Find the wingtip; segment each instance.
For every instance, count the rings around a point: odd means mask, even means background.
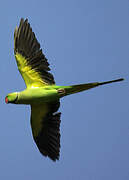
[[[23,18],[23,17],[20,19],[20,23],[27,22],[28,24],[28,18]]]
[[[18,26],[16,26],[15,29],[14,34],[14,38],[15,38],[18,31]]]

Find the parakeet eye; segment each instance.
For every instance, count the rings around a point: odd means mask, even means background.
[[[5,102],[7,105],[8,101],[8,98],[6,96],[5,98]]]

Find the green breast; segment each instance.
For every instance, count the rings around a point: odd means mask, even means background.
[[[23,91],[19,92],[18,95],[18,99],[17,103],[20,104],[37,104],[35,103],[41,104],[46,102],[50,102],[59,100],[59,96],[58,92],[55,88],[43,87],[31,87],[33,88],[28,88]]]

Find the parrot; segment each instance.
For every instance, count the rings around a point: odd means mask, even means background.
[[[49,158],[53,161],[59,160],[60,154],[60,134],[61,112],[57,112],[60,106],[60,98],[76,93],[110,83],[119,82],[125,79],[121,78],[109,81],[88,83],[75,85],[64,86],[60,86],[56,85],[52,73],[50,73],[50,69],[48,61],[44,54],[36,37],[34,32],[33,32],[28,19],[21,18],[19,26],[15,28],[14,35],[14,54],[16,61],[18,69],[24,81],[26,86],[25,90],[18,92],[9,93],[5,98],[5,103],[19,104],[30,105],[31,109],[31,114],[30,121],[32,132],[33,138],[41,154]]]

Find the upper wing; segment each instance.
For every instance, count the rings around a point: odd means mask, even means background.
[[[32,29],[29,24],[27,18],[24,22],[24,19],[21,19],[19,27],[16,27],[14,34],[14,52],[18,68],[25,82],[27,87],[30,86],[41,86],[49,84],[55,84],[55,82],[52,74],[48,72],[50,70],[49,65],[45,56],[42,52],[42,49],[40,49],[40,45],[35,36],[34,32],[32,32]]]
[[[36,143],[40,152],[45,156],[47,156],[54,161],[58,160],[59,159],[60,149],[60,117],[61,113],[55,113],[58,109],[60,105],[60,103],[59,102],[55,102],[53,103],[38,105],[32,105],[31,108],[31,124],[33,136]]]

